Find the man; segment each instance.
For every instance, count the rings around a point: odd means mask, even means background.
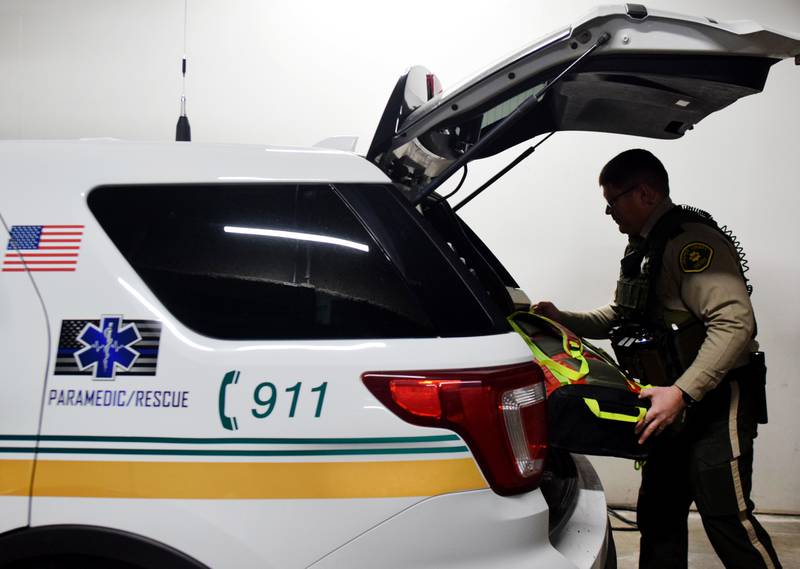
[[[621,363],[651,387],[640,394],[651,401],[646,417],[634,427],[641,444],[653,436],[651,453],[643,468],[637,511],[638,526],[641,533],[640,569],[687,567],[688,545],[687,516],[694,500],[711,543],[726,568],[781,568],[769,536],[753,516],[754,503],[750,500],[753,450],[757,421],[765,422],[763,361],[758,359],[753,310],[737,250],[706,213],[674,205],[670,199],[668,176],[661,162],[648,151],[635,149],[617,155],[602,169],[599,179],[607,205],[606,210],[629,240],[613,303],[589,312],[562,312],[550,302],[537,303],[532,310],[561,322],[583,337],[611,338]],[[657,360],[644,365],[644,352],[636,354],[638,344],[649,345]],[[647,342],[631,343],[627,337],[646,338]]]

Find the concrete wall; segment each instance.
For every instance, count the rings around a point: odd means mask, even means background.
[[[800,163],[798,156],[800,69],[785,61],[774,67],[764,93],[742,101],[710,118],[679,141],[657,141],[630,137],[576,133],[558,134],[490,191],[461,212],[499,256],[533,299],[552,299],[565,308],[590,308],[609,301],[624,240],[603,212],[604,204],[596,185],[596,173],[613,154],[631,147],[645,147],[662,158],[670,172],[675,200],[707,209],[737,232],[751,260],[760,341],[768,355],[771,420],[758,437],[754,497],[762,511],[800,513],[800,438],[798,362],[800,265],[797,260]],[[393,83],[409,64],[424,64],[437,73],[446,86],[527,43],[578,18],[594,4],[588,1],[498,0],[494,2],[442,2],[296,1],[292,2],[188,0],[187,36],[189,113],[195,141],[307,145],[336,134],[360,135],[359,151],[365,153]],[[179,61],[184,49],[184,2],[180,0],[0,0],[0,138],[68,138],[105,136],[146,140],[173,139],[180,92]],[[649,6],[725,20],[748,18],[778,29],[800,32],[800,4],[795,0],[662,0]],[[595,460],[612,504],[634,503],[639,477],[628,460]],[[522,147],[471,166],[464,195],[517,155]]]

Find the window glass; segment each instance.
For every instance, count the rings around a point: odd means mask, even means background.
[[[417,211],[399,191],[392,187],[361,184],[336,186],[350,205],[354,207],[405,279],[414,290],[434,323],[440,336],[476,336],[507,332],[511,330],[506,318],[510,310],[504,311],[502,306],[495,302],[484,283],[477,279],[474,272],[456,252],[452,244],[440,227],[433,225]],[[509,296],[501,282],[502,295]]]
[[[89,196],[89,206],[108,235],[144,281],[173,315],[192,329],[207,336],[229,339],[315,339],[437,336],[437,331],[411,288],[336,190],[328,185],[211,185],[207,186],[108,187],[95,189]]]

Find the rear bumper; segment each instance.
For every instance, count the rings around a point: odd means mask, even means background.
[[[589,461],[583,455],[572,455],[577,471],[578,486],[574,508],[550,537],[553,547],[574,565],[571,566],[583,569],[602,569],[606,563],[607,541],[609,532],[606,500],[600,480]]]
[[[586,458],[575,456],[579,477],[579,489],[575,496],[575,506],[560,524],[556,533],[549,536],[548,507],[540,491],[509,497],[502,497],[489,490],[483,490],[450,494],[429,498],[385,521],[319,560],[311,566],[317,569],[340,567],[426,568],[491,569],[601,569],[605,566],[607,521],[605,497],[596,475]]]

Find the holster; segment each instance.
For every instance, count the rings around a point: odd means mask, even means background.
[[[767,424],[768,418],[766,392],[766,374],[765,353],[760,351],[750,353],[750,360],[748,364],[737,369],[731,371],[725,379],[736,379],[750,408],[754,418],[758,424]]]

